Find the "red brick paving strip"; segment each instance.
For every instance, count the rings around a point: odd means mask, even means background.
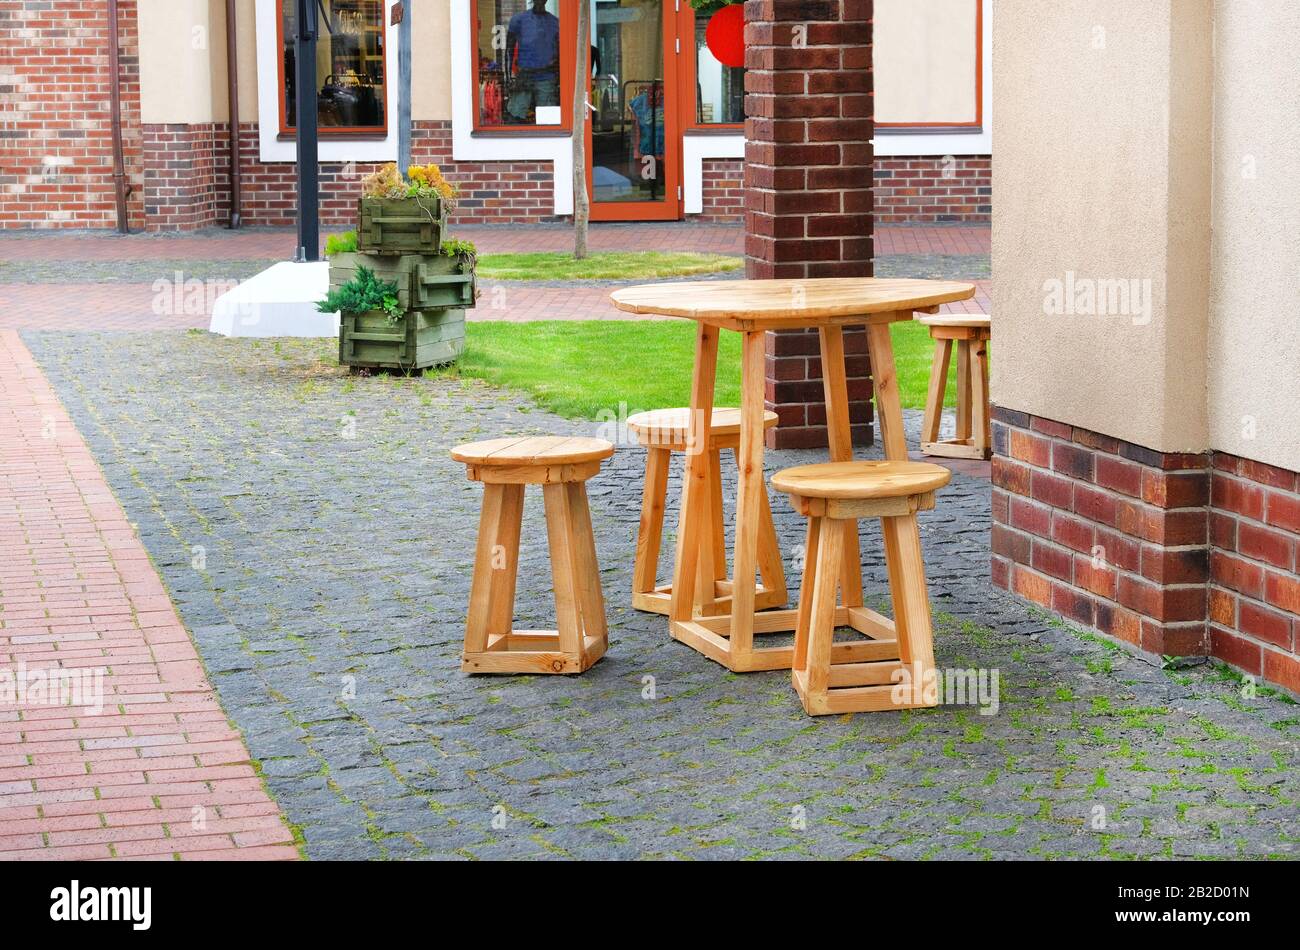
[[[0,703],[0,859],[291,859],[298,856],[290,833],[254,771],[240,735],[229,724],[162,583],[90,453],[23,343],[12,330],[0,330],[0,669],[105,668],[103,713],[87,716],[81,707]]]

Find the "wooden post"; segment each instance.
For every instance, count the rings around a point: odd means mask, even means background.
[[[590,71],[590,3],[585,0],[580,0],[579,4],[575,58],[575,76],[573,106],[573,124],[572,147],[575,240],[574,259],[585,259],[588,255],[587,245],[589,214],[589,198],[587,192],[587,182],[585,145],[588,113],[588,86]]]

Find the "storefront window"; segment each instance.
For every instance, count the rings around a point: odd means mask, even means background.
[[[706,37],[710,21],[715,16],[732,16],[724,8],[707,16],[697,13],[695,31],[696,61],[697,65],[696,122],[701,125],[720,124],[740,124],[744,122],[744,65],[726,65],[715,56]],[[715,33],[714,43],[719,42]]]
[[[477,0],[477,90],[480,127],[559,126],[562,122],[561,97],[559,0]]]
[[[385,48],[384,0],[318,0],[317,88],[318,96],[318,124],[322,131],[339,130],[384,132],[386,127]],[[295,0],[281,0],[281,27],[285,130],[296,128],[296,89]]]

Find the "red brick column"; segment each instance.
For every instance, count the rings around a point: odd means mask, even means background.
[[[754,279],[873,275],[873,202],[872,0],[747,0],[746,5],[746,238],[747,276]],[[769,447],[807,447],[827,445],[817,334],[799,331],[768,334],[766,405],[780,415],[779,427],[768,432]],[[846,332],[850,409],[855,444],[871,443],[870,368],[863,331]]]

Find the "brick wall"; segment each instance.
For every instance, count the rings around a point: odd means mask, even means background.
[[[892,156],[877,158],[874,171],[876,220],[878,224],[988,223],[991,219],[991,156]]]
[[[876,157],[874,163],[874,205],[877,224],[931,225],[956,223],[985,224],[991,222],[991,156],[904,156],[900,157]],[[736,159],[705,159],[703,173],[703,212],[690,219],[721,223],[743,220],[743,161]]]
[[[227,223],[229,213],[228,178],[227,123],[198,125],[176,124],[161,125],[149,124],[142,128],[142,147],[144,174],[144,214],[147,229],[156,231],[189,230]]]
[[[109,228],[116,226],[111,137],[107,13],[107,0],[0,0],[0,167],[0,227]],[[143,220],[138,51],[135,0],[121,0],[119,7],[122,112],[127,180],[134,190],[128,201],[129,222],[138,227]]]
[[[228,223],[228,196],[227,124],[216,123],[190,126],[149,125],[144,129],[149,230],[184,230]],[[450,122],[420,121],[413,128],[413,160],[420,163],[435,162],[461,189],[462,196],[453,220],[458,223],[532,223],[555,220],[552,163],[537,161],[464,163],[452,161]],[[293,226],[296,221],[296,166],[291,162],[261,163],[257,123],[241,123],[242,221],[247,226]],[[354,225],[361,178],[377,168],[377,163],[323,162],[319,165],[321,226],[337,228]]]
[[[689,219],[715,223],[740,223],[744,217],[744,164],[742,159],[714,159],[703,159],[702,166],[702,212],[697,215],[691,215]]]
[[[1209,651],[1212,655],[1251,673],[1300,693],[1300,530],[1300,477],[1295,473],[1224,453],[1213,454],[1210,523]]]
[[[1191,454],[1163,453],[1087,430],[1005,409],[994,410],[992,574],[994,583],[1073,621],[1159,655],[1212,656],[1295,691],[1300,691],[1297,633],[1300,626],[1300,488],[1296,474],[1220,453]]]

